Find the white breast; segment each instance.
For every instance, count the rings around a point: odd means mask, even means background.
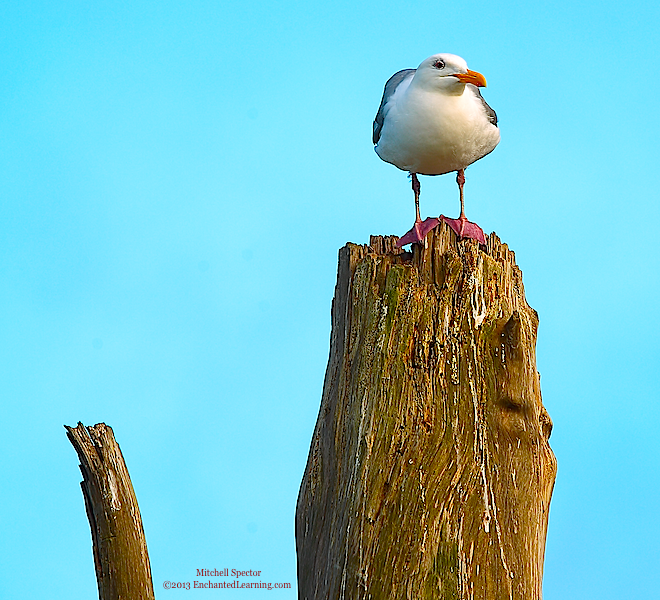
[[[500,140],[499,129],[490,122],[482,102],[471,85],[464,85],[462,95],[452,95],[421,89],[413,84],[397,90],[388,103],[380,138],[375,149],[381,159],[409,172],[427,175],[438,175],[462,169],[491,152]]]

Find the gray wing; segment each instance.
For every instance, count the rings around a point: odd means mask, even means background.
[[[413,76],[416,70],[417,69],[404,69],[393,75],[387,82],[384,89],[382,100],[373,124],[373,143],[377,145],[383,125],[385,114],[384,107],[401,83],[408,78]]]
[[[496,113],[486,102],[482,96],[480,92],[478,87],[471,85],[471,86],[482,103],[489,120],[493,125],[497,126],[497,117]]]

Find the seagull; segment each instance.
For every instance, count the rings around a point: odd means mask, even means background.
[[[465,217],[463,188],[465,181],[464,171],[466,167],[490,153],[498,144],[500,137],[496,113],[484,100],[477,88],[486,86],[486,79],[482,74],[468,69],[466,60],[453,54],[441,53],[427,58],[415,69],[400,70],[386,82],[381,103],[373,124],[373,141],[376,152],[381,159],[409,173],[415,198],[416,218],[414,227],[397,242],[398,247],[411,243],[423,241],[428,233],[443,220],[461,237],[470,237],[485,245],[484,231]],[[419,208],[420,183],[417,175],[440,175],[457,171],[456,179],[459,188],[461,213],[457,220],[444,217],[421,220]]]

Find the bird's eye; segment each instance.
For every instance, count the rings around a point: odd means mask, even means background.
[[[439,59],[440,60],[436,60],[433,66],[436,68],[441,69],[442,69],[445,67],[445,63],[443,60]]]

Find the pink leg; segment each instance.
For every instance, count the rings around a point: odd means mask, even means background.
[[[457,173],[456,181],[459,187],[459,191],[461,208],[460,219],[465,221],[464,202],[464,188],[465,180],[464,169],[460,169]]]
[[[421,221],[419,205],[419,198],[421,190],[421,185],[418,178],[416,173],[411,173],[411,177],[412,187],[414,193],[416,214],[416,223]]]

